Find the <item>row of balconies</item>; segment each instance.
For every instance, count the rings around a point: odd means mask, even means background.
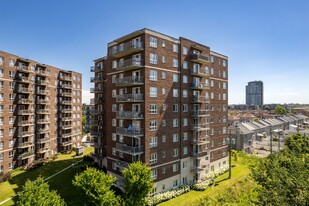
[[[23,153],[19,155],[18,156],[19,161],[20,160],[28,158],[34,155],[34,151],[32,150],[30,151],[28,151]]]
[[[135,86],[142,85],[144,84],[144,80],[142,76],[127,76],[129,77],[120,78],[116,79],[116,86]]]
[[[72,88],[72,84],[63,84],[59,86],[63,88],[68,88],[68,89]]]
[[[104,69],[102,65],[102,67],[98,65],[96,66],[91,66],[90,68],[90,72],[94,72],[103,71]]]
[[[204,171],[207,167],[208,169],[208,164],[205,162],[203,162],[201,163],[190,167],[191,171],[195,172],[199,172]]]
[[[194,117],[207,116],[211,115],[210,114],[209,110],[195,110],[191,111],[191,116]]]
[[[193,82],[191,84],[191,89],[199,90],[210,89],[209,85],[201,83]]]
[[[90,88],[90,93],[103,93],[104,92],[104,88]]]
[[[104,102],[104,98],[103,97],[100,97],[96,98],[92,98],[90,101],[91,104],[103,104]]]
[[[72,81],[72,77],[71,76],[61,75],[59,77],[60,80],[67,81]]]
[[[143,119],[144,117],[144,112],[140,111],[120,111],[116,112],[116,118],[123,119]]]
[[[204,124],[194,123],[191,125],[191,130],[196,131],[200,131],[210,129],[210,128],[209,124],[203,123]]]
[[[142,94],[125,94],[121,95],[117,95],[116,98],[116,102],[143,102],[144,100],[144,95]]]
[[[144,130],[140,128],[135,128],[131,126],[132,127],[125,128],[121,127],[117,127],[116,129],[116,133],[117,135],[121,135],[131,137],[140,137],[144,136]]]
[[[111,50],[111,55],[114,57],[118,58],[135,53],[143,50],[144,49],[144,45],[143,42],[139,41],[130,41],[125,43],[124,43],[114,47]]]
[[[92,77],[90,78],[90,82],[94,83],[99,82],[103,82],[104,81],[104,77],[102,76],[98,76],[96,77]]]
[[[132,155],[136,155],[143,154],[144,152],[144,147],[142,146],[129,146],[125,144],[120,143],[116,143],[116,149],[117,151]]]

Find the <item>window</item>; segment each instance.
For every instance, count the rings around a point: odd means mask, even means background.
[[[184,89],[183,92],[183,98],[187,98],[188,96],[188,91]]]
[[[165,56],[162,56],[162,63],[166,63],[166,59]]]
[[[157,55],[152,53],[150,53],[150,59],[149,60],[151,64],[157,64]]]
[[[116,75],[113,75],[112,78],[112,83],[116,83]]]
[[[214,80],[211,80],[210,82],[210,86],[213,87],[214,87]]]
[[[4,133],[4,130],[2,128],[0,131],[0,137],[3,137]]]
[[[173,89],[173,97],[178,97],[178,89]]]
[[[14,67],[15,61],[13,59],[9,59],[9,65],[10,67]]]
[[[178,112],[178,104],[173,104],[173,112]]]
[[[162,167],[162,174],[165,174],[166,170],[166,168],[164,167]],[[165,189],[165,185],[164,184],[162,187],[163,190],[163,186],[164,186],[164,190]]]
[[[150,90],[150,97],[157,97],[157,88],[155,87],[151,87],[149,88]]]
[[[166,136],[164,134],[162,137],[162,142],[166,142]]]
[[[13,112],[14,110],[14,106],[13,105],[9,105],[9,112]],[[0,102],[1,100],[1,93],[0,95]]]
[[[164,118],[162,121],[162,126],[164,126],[165,128],[166,124],[166,120]]]
[[[156,81],[157,81],[157,71],[155,70],[149,70],[149,80]]]
[[[173,127],[178,127],[178,119],[173,119]]]
[[[214,70],[215,69],[211,68],[211,75],[214,75]]]
[[[14,82],[10,82],[10,88],[11,90],[14,89]]]
[[[228,133],[227,132],[227,128],[225,127],[223,127],[222,132],[224,134]]]
[[[188,51],[189,50],[185,47],[183,47],[182,52],[183,55],[187,55]]]
[[[117,67],[117,61],[114,60],[112,63],[112,69],[116,69]]]
[[[178,134],[176,133],[174,134],[173,135],[173,142],[178,142],[179,138],[178,139]]]
[[[173,151],[173,157],[177,157],[178,155],[178,148],[174,148]]]
[[[173,74],[173,82],[178,82],[178,74]]]
[[[227,65],[227,61],[223,59],[222,63],[223,67],[226,67]]]
[[[113,161],[112,164],[112,169],[115,170],[117,169],[117,163]]]
[[[223,78],[226,78],[227,76],[226,71],[223,71]]]
[[[149,124],[149,129],[150,131],[154,131],[157,130],[157,120],[151,120]]]
[[[164,151],[163,150],[161,154],[162,158],[165,158],[166,156],[166,152]]]
[[[183,148],[183,155],[187,155],[188,153],[188,148],[189,147],[185,146]]]
[[[162,79],[166,79],[166,72],[163,72],[161,73]]]
[[[4,147],[4,141],[0,141],[0,149],[3,149]],[[0,152],[0,154],[1,154],[1,153]]]
[[[182,109],[183,112],[188,112],[188,105],[187,104],[183,104]]]
[[[112,155],[114,155],[115,157],[116,153],[116,148],[112,148]]]
[[[152,170],[152,178],[153,180],[157,179],[157,169],[153,169],[155,170]]]
[[[188,119],[186,118],[184,118],[182,122],[183,127],[184,126],[188,126]]]
[[[173,166],[173,172],[177,172],[178,170],[178,163],[174,163]],[[177,180],[175,181],[177,182]],[[177,185],[177,183],[175,184]],[[173,185],[174,185],[174,184],[173,183]]]
[[[9,151],[9,158],[13,158],[14,154],[14,152],[13,151]]]
[[[211,99],[214,99],[214,94],[215,93],[211,92]]]
[[[173,52],[178,53],[178,45],[177,44],[173,44]]]
[[[151,155],[150,153],[150,158],[149,163],[150,165],[153,164],[157,163],[157,153],[152,153]]]
[[[117,104],[112,104],[112,112],[116,112],[117,110]]]
[[[13,163],[9,163],[9,170],[12,170],[14,168],[14,164]]]
[[[214,56],[210,56],[212,57],[210,59],[213,64],[214,62]]]
[[[9,140],[9,147],[13,147],[14,145],[14,140]]]
[[[112,133],[112,141],[117,141],[117,138],[116,133]]]
[[[150,114],[157,114],[157,105],[155,104],[150,104],[149,106]]]
[[[178,59],[173,59],[173,66],[174,68],[178,68]]]
[[[113,118],[112,121],[112,126],[116,127],[117,125],[116,119]]]
[[[210,157],[213,161],[214,157],[214,152],[212,150],[210,153]],[[213,172],[213,169],[212,170]]]
[[[162,40],[162,47],[166,47],[166,43],[165,40]]]
[[[150,37],[149,41],[150,43],[150,47],[158,48],[157,47],[157,38],[153,37]]]
[[[162,95],[165,95],[166,93],[166,89],[164,88],[162,88]]]
[[[183,69],[187,69],[188,68],[188,64],[187,61],[184,61],[182,65],[182,66]]]
[[[227,83],[225,82],[223,82],[223,89],[226,89],[227,87]]]
[[[226,93],[223,93],[223,100],[226,100]]]
[[[183,76],[183,83],[188,83],[188,76],[184,75]]]
[[[4,57],[0,56],[0,65],[3,65],[4,63]]]
[[[157,137],[151,137],[150,140],[150,148],[157,147],[158,142],[157,141]]]
[[[14,71],[9,71],[9,77],[13,79],[14,77]]]
[[[10,117],[9,120],[9,124],[14,124],[14,117]]]
[[[183,138],[184,142],[186,140],[188,140],[188,134],[189,133],[185,132],[183,134]]]

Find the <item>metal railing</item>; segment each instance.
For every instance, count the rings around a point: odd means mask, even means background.
[[[133,128],[127,128],[117,127],[116,130],[116,132],[118,135],[129,136],[133,137],[138,136],[144,136],[144,132],[143,129],[136,129],[132,127]]]
[[[134,155],[135,154],[139,154],[144,153],[144,147],[142,146],[130,146],[125,144],[117,143],[116,144],[116,150],[117,150],[121,152],[130,154]]]
[[[112,50],[112,55],[126,51],[128,51],[132,49],[141,49],[145,48],[143,46],[143,42],[139,41],[131,41],[126,43],[125,43],[121,45],[119,45],[113,49]]]
[[[144,80],[142,76],[127,76],[129,77],[120,78],[116,79],[116,84],[117,86],[130,85],[137,85],[135,84],[139,85],[144,83]]]
[[[143,101],[144,99],[144,98],[143,94],[125,94],[121,95],[117,95],[116,97],[116,101],[119,102],[136,102]]]
[[[144,113],[141,111],[120,111],[116,112],[116,118],[131,119],[140,119],[144,118]]]

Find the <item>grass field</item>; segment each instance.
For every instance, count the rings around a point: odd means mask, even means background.
[[[233,161],[234,168],[233,166],[232,169],[232,178],[228,180],[228,172],[220,176],[215,179],[215,185],[208,188],[204,191],[196,191],[192,190],[189,192],[180,196],[165,202],[164,202],[158,205],[160,206],[190,206],[194,204],[201,198],[207,196],[215,196],[218,194],[225,192],[228,188],[245,179],[248,178],[250,172],[249,165],[254,163],[255,162],[257,158],[255,157],[249,157],[242,155],[240,155],[238,161]]]
[[[60,171],[65,168],[82,159],[82,157],[78,157],[73,159],[74,153],[70,154],[60,154],[56,160],[52,162],[46,164],[38,168],[29,171],[19,170],[14,170],[12,173],[12,179],[0,184],[0,202],[17,194],[21,189],[27,179],[34,180],[38,177],[41,176],[45,178],[50,176]],[[81,166],[86,163],[82,162],[81,163],[63,172],[52,178],[47,181],[49,183],[52,190],[57,190],[60,195],[64,198],[68,205],[80,205],[76,203],[81,203],[83,194],[75,188],[72,184],[72,179],[74,178],[75,174],[81,172]],[[14,205],[15,197],[2,205],[10,205]],[[85,148],[84,156],[93,151],[93,148]]]

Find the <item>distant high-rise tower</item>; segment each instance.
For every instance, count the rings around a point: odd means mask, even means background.
[[[251,81],[253,82],[248,82],[248,84],[246,87],[246,104],[249,105],[254,105],[263,106],[263,82],[261,81]]]

